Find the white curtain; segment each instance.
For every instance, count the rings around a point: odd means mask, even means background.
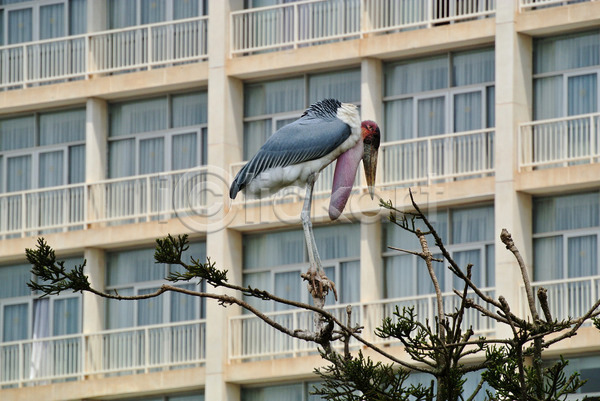
[[[34,141],[35,132],[34,129],[34,117],[32,116],[13,118],[0,120],[0,149],[3,151],[26,148],[33,147],[35,142]]]
[[[462,86],[495,81],[495,71],[494,48],[478,50],[457,53],[452,55],[452,60],[453,86]]]
[[[402,254],[397,256],[392,256],[384,258],[385,298],[394,298],[412,296],[417,295],[417,288],[416,283],[417,279],[415,263],[415,259],[412,255]]]
[[[200,317],[199,310],[199,306],[200,300],[196,297],[191,296],[184,294],[175,292],[171,292],[170,295],[171,299],[170,310],[170,322],[177,322],[197,319]],[[177,287],[193,291],[198,291],[200,288],[195,284],[183,284],[181,285],[177,285]]]
[[[40,114],[39,119],[40,141],[40,146],[52,145],[56,144],[72,142],[85,141],[85,134],[86,114],[85,109],[70,110],[50,113]]]
[[[273,132],[272,127],[272,119],[264,120],[246,122],[244,124],[244,153],[244,160],[249,160],[260,148],[266,141]]]
[[[69,0],[69,20],[70,18],[69,29],[70,27],[69,35],[74,35],[83,34],[87,32],[87,0]]]
[[[448,88],[448,57],[444,55],[414,61],[397,63],[387,65],[385,69],[384,82],[384,86],[385,96],[390,96],[422,92],[439,89]]]
[[[596,235],[589,235],[585,236],[575,237],[568,238],[567,244],[568,248],[568,271],[567,273],[569,278],[576,277],[594,276],[598,274],[597,257],[598,243]]]
[[[5,305],[3,312],[3,325],[2,332],[3,334],[2,341],[6,342],[26,339],[28,335],[28,324],[27,319],[29,306],[28,302],[19,304]]]
[[[305,107],[304,95],[305,87],[304,78],[294,78],[282,80],[273,81],[256,84],[246,85],[244,89],[244,116],[248,117],[271,114],[294,111],[303,111]]]
[[[534,79],[533,86],[534,91],[533,95],[533,99],[534,109],[533,107],[534,120],[538,120],[556,118],[563,116],[563,92],[562,75],[547,77]]]
[[[172,126],[175,128],[203,124],[207,124],[207,92],[196,92],[196,93],[177,95],[172,96]]]
[[[117,252],[112,252],[107,254],[107,286],[113,287],[148,281],[160,280],[164,278],[166,274],[166,268],[164,264],[156,264],[154,258],[154,249],[148,248]]]
[[[32,41],[32,10],[30,7],[25,9],[14,10],[8,12],[8,44],[13,44]]]
[[[598,191],[590,193],[576,194],[552,197],[535,198],[533,204],[533,227],[534,233],[540,233],[575,229],[600,226],[600,200]]]
[[[78,145],[69,147],[69,162],[68,183],[71,184],[76,183],[80,183],[85,181],[85,145]]]
[[[494,210],[492,206],[464,209],[452,210],[452,244],[474,242],[493,241],[494,237]]]
[[[565,70],[585,67],[600,64],[600,32],[596,31],[572,34],[538,39],[534,40],[533,63],[534,74]]]
[[[49,328],[50,324],[49,317],[49,308],[50,300],[46,298],[44,299],[38,299],[33,302],[33,339],[38,339],[47,337],[50,335]],[[33,342],[31,352],[30,378],[32,379],[44,374],[44,363],[48,356],[46,356],[48,344],[45,342]]]
[[[424,99],[420,99],[418,102],[417,118],[418,130],[418,137],[423,137],[443,134],[446,132],[445,97],[441,96],[442,97],[436,97]]]
[[[197,143],[197,134],[195,133],[175,135],[172,138],[172,169],[175,170],[191,168],[199,165],[197,151],[198,146]]]
[[[474,92],[462,93],[454,95],[454,132],[461,132],[482,129],[482,119],[483,115],[482,104],[482,94],[479,90]]]
[[[163,298],[159,297],[155,297],[142,300],[135,301],[137,310],[137,325],[140,326],[164,323],[163,313]],[[142,295],[154,292],[158,290],[156,286],[155,288],[146,288],[138,290],[138,295]]]
[[[39,156],[39,172],[38,176],[39,180],[39,187],[44,188],[58,186],[65,184],[64,179],[64,151],[60,150],[59,151],[40,153]]]
[[[334,281],[338,287],[339,303],[351,303],[360,301],[360,261],[353,261],[351,262],[345,262],[340,264],[340,277]],[[332,281],[334,279],[328,276]]]
[[[106,325],[106,329],[115,329],[131,327],[135,324],[134,319],[134,302],[121,301],[112,299],[108,299],[107,302]],[[118,291],[119,295],[127,296],[134,295],[133,288],[120,288]]]
[[[259,269],[290,264],[301,263],[306,260],[306,255],[303,232],[300,230],[294,230],[255,235],[251,235],[245,236],[243,243],[243,265],[245,270]]]
[[[314,228],[313,232],[315,237],[316,245],[322,260],[351,257],[360,257],[360,226],[357,224],[343,224],[341,225],[332,225]]]
[[[110,136],[113,137],[138,133],[149,132],[167,129],[167,97],[161,97],[152,99],[142,100],[131,102],[117,103],[110,105]]]
[[[472,275],[472,281],[480,288],[484,287],[483,273],[485,268],[486,267],[481,265],[482,260],[480,250],[476,249],[477,250],[471,250],[454,252],[452,255],[455,261],[465,274],[468,272],[466,268],[468,264],[473,264]],[[453,274],[453,288],[462,291],[464,288],[464,281],[463,281]]]
[[[40,40],[55,38],[65,36],[67,33],[65,27],[65,13],[64,4],[59,3],[40,7]]]
[[[138,170],[139,174],[147,174],[165,171],[165,163],[164,138],[159,137],[139,141],[139,168]]]
[[[7,169],[7,192],[19,191],[24,190],[31,189],[31,167],[32,155],[26,155],[24,156],[12,157],[6,159]]]
[[[199,9],[199,5],[197,0],[173,0],[173,19],[180,19],[196,17],[202,15]]]
[[[326,98],[334,98],[343,102],[347,102],[360,103],[361,73],[359,69],[345,71],[311,75],[309,78],[309,86],[308,103],[311,104]]]
[[[301,383],[296,384],[280,385],[256,388],[243,388],[241,392],[241,401],[303,401],[303,384]]]
[[[250,287],[267,291],[272,292],[271,279],[271,272],[267,271],[268,272],[248,273],[243,273],[243,285],[246,287],[250,286]],[[243,298],[245,302],[256,308],[260,310],[267,311],[272,307],[271,303],[267,304],[266,302],[255,297],[244,296]],[[245,310],[244,309],[243,313],[251,313]]]
[[[166,19],[166,0],[141,0],[141,24],[147,24],[165,21]]]
[[[109,29],[115,29],[124,28],[129,26],[133,26],[137,24],[137,13],[136,0],[109,0]]]
[[[53,331],[52,335],[56,336],[72,334],[80,332],[81,323],[80,320],[80,297],[70,297],[72,298],[56,299],[53,303]]]
[[[495,127],[495,86],[488,86],[486,93],[486,121],[486,127],[491,128]]]
[[[22,264],[20,265],[0,266],[0,299],[5,298],[10,298],[30,295],[30,290],[26,283],[31,279],[31,275],[30,271],[31,267],[29,264]]]
[[[568,115],[570,116],[582,114],[592,113],[597,111],[597,76],[594,72],[594,74],[581,75],[568,78]]]
[[[275,273],[274,276],[274,295],[294,301],[302,301],[302,297],[301,290],[305,290],[305,286],[302,286],[302,280],[300,276],[301,272],[299,270],[295,271],[291,271]],[[278,303],[274,303],[276,311],[292,309],[292,307],[288,305]]]
[[[111,141],[109,143],[109,178],[117,178],[135,175],[135,157],[131,157],[135,155],[135,139],[125,139],[127,140]]]
[[[409,98],[386,102],[385,103],[385,129],[381,132],[386,142],[408,139],[411,139],[415,137],[413,118],[413,98]]]

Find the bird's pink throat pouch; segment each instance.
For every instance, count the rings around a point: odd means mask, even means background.
[[[329,208],[329,216],[331,220],[337,219],[343,211],[351,193],[356,176],[357,170],[363,155],[364,148],[363,141],[359,140],[355,146],[338,157],[334,173],[333,184]]]

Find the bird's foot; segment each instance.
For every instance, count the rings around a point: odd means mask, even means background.
[[[336,302],[338,298],[336,288],[334,282],[327,277],[322,269],[317,270],[312,265],[305,274],[301,274],[301,277],[308,282],[308,289],[312,296],[323,300],[324,302],[325,296],[329,293],[330,289],[333,292]]]

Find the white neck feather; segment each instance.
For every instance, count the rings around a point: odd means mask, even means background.
[[[349,103],[341,103],[341,105],[337,111],[337,117],[344,122],[350,126],[352,130],[360,128],[361,123],[357,105]]]

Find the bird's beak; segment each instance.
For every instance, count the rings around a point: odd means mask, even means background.
[[[374,189],[376,174],[377,164],[377,160],[379,144],[379,139],[377,136],[376,140],[369,141],[369,140],[364,141],[363,159],[363,163],[365,174],[366,180],[369,192],[372,200],[374,197]]]

